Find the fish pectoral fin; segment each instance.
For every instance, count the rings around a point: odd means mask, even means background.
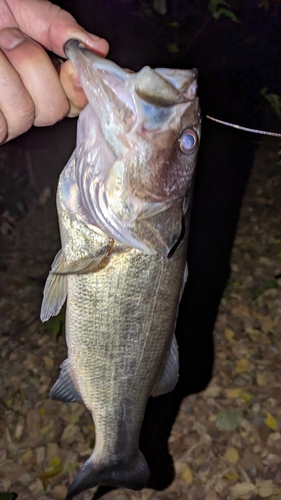
[[[73,382],[71,375],[69,363],[68,358],[60,365],[61,371],[58,379],[52,388],[50,392],[50,397],[55,400],[61,401],[66,403],[75,402],[84,403],[80,395]]]
[[[65,275],[76,274],[76,275],[80,274],[84,274],[96,271],[102,267],[102,264],[107,255],[105,252],[103,255],[99,255],[95,257],[91,256],[85,257],[80,259],[69,264],[59,271],[56,271],[56,274],[63,276]]]
[[[105,247],[95,255],[90,255],[67,264],[64,254],[61,249],[56,256],[51,267],[51,270],[45,284],[43,295],[44,295],[40,315],[41,321],[46,322],[51,316],[55,316],[58,314],[66,299],[67,293],[67,275],[74,274],[78,275],[97,271],[105,267],[112,252],[114,243],[113,240]]]
[[[146,461],[142,453],[139,450],[135,458],[128,460],[128,462],[122,461],[122,464],[111,464],[95,463],[95,460],[93,456],[88,459],[77,474],[74,480],[70,486],[65,500],[70,500],[80,493],[97,485],[108,485],[122,487],[137,490],[141,489],[147,485],[149,474],[149,469]]]
[[[113,251],[114,244],[114,240],[110,240],[109,244],[101,248],[96,254],[92,255],[88,255],[72,262],[68,264],[64,263],[53,270],[53,273],[60,275],[65,275],[76,274],[76,275],[89,273],[98,271],[107,265],[109,259]]]
[[[172,340],[167,360],[162,373],[155,386],[154,387],[151,395],[154,397],[173,391],[176,385],[178,380],[179,368],[179,364],[178,347],[175,335],[174,333]]]
[[[40,317],[42,322],[46,321],[52,316],[56,316],[61,309],[66,299],[67,289],[66,278],[55,273],[57,270],[63,267],[64,263],[64,257],[61,249],[56,256],[52,264],[51,270],[47,279],[46,282],[43,293],[43,299],[41,309]]]

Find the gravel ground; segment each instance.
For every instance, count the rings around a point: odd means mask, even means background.
[[[244,499],[258,499],[263,498],[281,500],[281,372],[279,363],[281,347],[281,195],[281,167],[277,165],[277,142],[268,138],[261,143],[244,201],[232,259],[232,277],[225,291],[215,329],[216,359],[213,381],[205,392],[186,398],[183,402],[170,439],[170,447],[176,465],[176,479],[168,489],[161,493],[150,490],[135,492],[128,490],[116,490],[105,495],[104,499],[109,500]],[[48,398],[50,388],[57,377],[59,365],[66,356],[62,315],[44,325],[40,323],[39,316],[43,285],[51,262],[59,246],[54,199],[54,186],[46,185],[39,193],[32,190],[32,201],[23,216],[17,217],[7,209],[1,215],[1,229],[2,235],[0,269],[1,282],[0,299],[1,328],[0,333],[1,356],[0,417],[0,492],[17,492],[19,500],[63,500],[69,484],[77,470],[91,453],[94,443],[94,427],[88,411],[80,404],[65,405]],[[82,500],[91,500],[92,492],[85,492],[76,498]]]

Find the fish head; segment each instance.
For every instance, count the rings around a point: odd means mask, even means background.
[[[80,115],[78,127],[76,157],[76,176],[82,202],[88,222],[98,226],[110,237],[127,246],[136,248],[148,254],[168,255],[182,233],[182,222],[188,207],[188,195],[191,188],[200,136],[200,126],[201,120],[198,100],[196,96],[197,82],[197,70],[151,69],[148,65],[136,73],[127,71],[110,61],[99,57],[77,40],[69,40],[65,45],[65,52],[74,65],[89,103]]]

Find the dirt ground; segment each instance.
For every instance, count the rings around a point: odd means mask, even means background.
[[[183,402],[170,439],[170,449],[175,461],[176,479],[165,492],[118,490],[108,493],[102,498],[110,500],[245,499],[268,499],[281,500],[281,386],[280,354],[281,350],[281,168],[277,163],[278,142],[272,138],[261,141],[244,201],[232,259],[232,276],[223,298],[215,329],[216,361],[213,381],[205,392],[186,398]],[[89,413],[82,405],[74,404],[67,406],[49,399],[49,391],[58,374],[59,365],[66,357],[65,339],[62,331],[63,315],[51,320],[45,325],[40,322],[39,317],[43,286],[52,260],[59,247],[59,241],[54,198],[55,186],[37,179],[33,172],[42,152],[30,158],[29,181],[21,184],[21,175],[14,172],[13,186],[19,186],[24,198],[13,203],[12,196],[2,194],[0,281],[0,335],[1,355],[0,374],[0,492],[16,492],[19,500],[62,500],[77,470],[91,453],[94,443],[94,427]],[[76,498],[82,500],[90,500],[93,492],[86,492]],[[10,160],[5,151],[1,157],[2,164]]]

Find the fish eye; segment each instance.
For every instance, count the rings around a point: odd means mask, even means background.
[[[193,153],[197,148],[198,142],[198,138],[196,132],[192,129],[186,129],[181,136],[179,140],[179,145],[181,150],[185,155],[189,155]]]

